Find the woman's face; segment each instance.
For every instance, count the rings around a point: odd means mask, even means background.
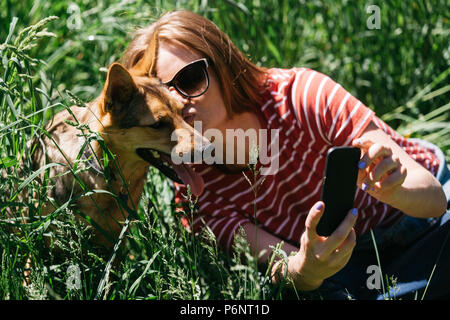
[[[209,76],[210,82],[208,90],[201,96],[193,98],[187,98],[182,95],[172,87],[169,88],[172,94],[184,105],[183,114],[185,121],[193,126],[194,121],[201,121],[203,131],[213,128],[218,129],[224,133],[227,125],[227,113],[220,89],[219,83],[216,74],[210,66],[207,70]],[[191,62],[205,57],[196,52],[181,45],[160,41],[159,52],[157,63],[157,75],[163,83],[170,81],[177,73],[181,69]]]
[[[217,137],[217,130],[213,133],[216,146],[215,154],[216,160],[222,161],[215,164],[219,169],[228,172],[238,172],[245,168],[248,162],[250,149],[248,139],[244,144],[234,143],[234,136],[232,136],[233,141],[227,146],[227,129],[241,129],[246,130],[249,128],[258,129],[260,125],[256,115],[249,113],[233,114],[232,118],[228,117],[217,76],[213,68],[209,67],[207,70],[209,75],[209,89],[203,94],[194,98],[187,98],[180,94],[175,88],[171,87],[169,89],[174,96],[184,105],[183,112],[183,117],[187,123],[197,129],[194,125],[194,121],[200,121],[203,135],[207,129],[215,129],[220,131],[221,135]],[[157,75],[163,83],[171,81],[176,74],[184,67],[188,64],[198,59],[207,58],[196,52],[182,45],[160,41],[157,63],[156,67]],[[229,157],[234,160],[230,164],[227,154],[234,145],[234,150]],[[243,155],[245,159],[243,163],[237,161],[237,157]],[[218,148],[218,143],[223,146]],[[227,162],[225,165],[219,164]]]

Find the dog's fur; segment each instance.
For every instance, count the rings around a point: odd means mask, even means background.
[[[149,160],[146,156],[150,150],[155,150],[164,155],[170,155],[173,147],[178,152],[195,153],[193,139],[181,139],[171,142],[171,135],[174,130],[182,128],[193,136],[198,133],[182,119],[182,107],[155,76],[155,69],[158,46],[157,34],[155,34],[143,57],[133,69],[127,70],[118,63],[113,63],[109,68],[104,88],[99,97],[85,107],[74,106],[57,114],[46,128],[50,136],[43,135],[35,141],[35,148],[32,155],[32,162],[34,171],[48,163],[64,164],[50,167],[48,173],[53,185],[46,196],[55,201],[49,201],[43,205],[41,212],[44,216],[55,211],[58,206],[78,197],[75,204],[76,208],[87,216],[92,223],[96,224],[94,242],[103,246],[111,247],[111,240],[117,237],[129,212],[119,202],[126,203],[129,208],[136,208],[140,200],[149,166]],[[98,140],[94,139],[87,144],[80,129],[72,124],[77,123],[88,127],[85,133],[98,133],[115,158],[115,162],[110,160],[107,167],[104,158],[104,150]],[[109,192],[86,192],[89,190],[106,190]],[[76,178],[72,171],[75,166],[77,169]],[[97,230],[105,230],[109,237]],[[160,123],[156,129],[155,123]]]

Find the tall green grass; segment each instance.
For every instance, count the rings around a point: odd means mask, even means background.
[[[271,298],[280,291],[271,287],[268,275],[261,276],[248,246],[242,237],[236,245],[236,252],[231,258],[219,250],[214,236],[207,230],[197,237],[183,227],[174,209],[172,184],[155,170],[151,170],[139,211],[132,212],[134,220],[126,219],[121,235],[112,251],[106,254],[91,246],[89,240],[95,227],[81,223],[79,213],[73,210],[76,198],[70,199],[49,216],[41,217],[41,204],[47,200],[47,190],[52,187],[48,180],[38,181],[37,176],[48,168],[60,164],[50,163],[33,171],[30,161],[31,151],[27,142],[45,132],[44,124],[58,109],[84,103],[69,91],[60,92],[56,89],[54,98],[50,98],[53,88],[37,87],[32,75],[46,62],[29,56],[30,49],[44,38],[56,36],[44,28],[57,17],[49,17],[15,34],[17,19],[11,21],[7,42],[0,46],[0,51],[3,59],[2,106],[0,135],[2,144],[0,163],[2,171],[0,201],[2,215],[0,221],[1,265],[0,298],[5,299],[233,299],[248,299]],[[27,258],[31,260],[30,285],[22,285]],[[194,200],[190,200],[193,206],[187,216],[193,219]],[[65,174],[78,174],[75,166]],[[100,190],[85,190],[84,196]],[[29,197],[18,197],[21,190]],[[29,217],[22,217],[22,213],[29,213]],[[75,269],[79,273],[68,272]]]
[[[231,0],[143,1],[50,1],[25,0],[18,5],[9,0],[0,3],[0,127],[0,169],[9,174],[0,177],[0,299],[283,299],[282,288],[270,284],[270,277],[264,268],[258,269],[245,241],[237,240],[237,254],[228,256],[219,250],[214,236],[207,230],[196,238],[182,226],[174,209],[172,184],[155,170],[151,170],[136,217],[124,228],[124,245],[112,255],[102,255],[89,245],[89,235],[94,227],[82,225],[69,205],[59,208],[58,219],[40,219],[40,204],[46,200],[47,185],[38,183],[35,178],[38,172],[30,170],[28,142],[42,132],[44,125],[58,110],[96,98],[102,87],[108,65],[118,60],[131,38],[135,27],[148,25],[166,11],[181,8],[193,10],[213,20],[256,63],[270,67],[306,66],[330,75],[402,134],[426,139],[440,146],[450,161],[449,64],[450,60],[448,3],[444,1],[422,1],[414,2],[392,1],[380,3],[381,29],[368,30],[367,23],[366,1],[332,1],[257,0],[235,1]],[[68,290],[71,274],[66,273],[70,266],[77,266],[81,274],[81,289]],[[31,286],[22,286],[25,259],[32,257]],[[20,203],[14,192],[19,187],[33,195],[26,203]],[[19,225],[21,210],[30,210],[36,218]],[[6,208],[15,208],[14,217],[6,217]],[[25,160],[27,170],[22,172],[19,167],[20,158]],[[53,240],[48,248],[44,242],[50,235]],[[8,228],[16,226],[16,231],[10,232]]]

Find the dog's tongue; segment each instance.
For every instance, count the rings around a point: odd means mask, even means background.
[[[179,177],[187,187],[189,184],[192,194],[198,197],[203,193],[204,185],[204,181],[200,174],[196,173],[189,165],[183,163],[178,165],[171,164]]]

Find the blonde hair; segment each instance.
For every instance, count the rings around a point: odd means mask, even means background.
[[[168,12],[155,22],[147,27],[137,30],[134,38],[129,45],[121,61],[126,68],[131,68],[141,59],[156,30],[160,41],[180,43],[200,53],[210,60],[219,80],[222,94],[228,115],[250,111],[254,111],[262,102],[261,92],[264,88],[266,77],[266,69],[255,65],[234,45],[227,35],[223,32],[211,21],[195,13],[185,10]]]

